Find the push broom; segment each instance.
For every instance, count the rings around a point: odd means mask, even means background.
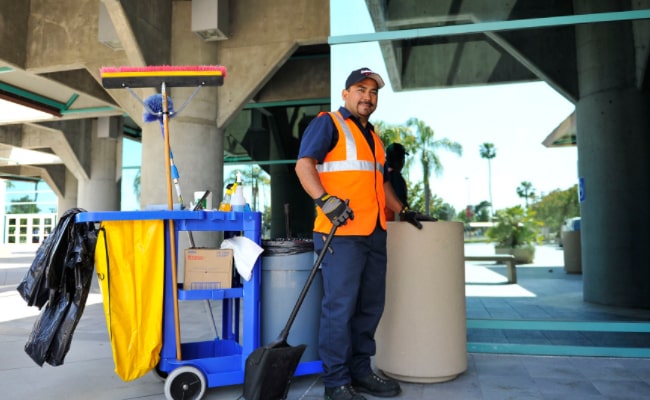
[[[222,86],[226,73],[225,67],[214,65],[207,66],[159,66],[137,67],[102,67],[100,71],[103,87],[109,89],[125,88],[144,106],[144,102],[130,89],[148,87],[160,87],[162,100],[162,123],[164,139],[164,143],[167,195],[167,205],[169,210],[173,210],[172,178],[171,171],[169,129],[169,106],[167,92],[167,87],[196,87],[195,91],[186,102],[186,105],[201,86]],[[172,278],[175,334],[176,338],[176,351],[178,360],[182,359],[180,336],[180,327],[177,286],[177,265],[174,220],[168,220],[171,272]]]

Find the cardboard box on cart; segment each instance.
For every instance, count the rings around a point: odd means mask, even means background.
[[[233,249],[201,248],[187,248],[185,251],[185,274],[183,288],[184,290],[201,289],[205,290],[210,289],[226,289],[232,287],[233,267]]]

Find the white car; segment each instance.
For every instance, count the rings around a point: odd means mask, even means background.
[[[574,218],[569,218],[565,220],[561,228],[561,232],[559,240],[559,247],[563,247],[562,237],[562,233],[564,232],[573,231],[579,231],[581,228],[581,217],[572,217]]]
[[[574,217],[565,220],[562,226],[562,231],[579,231],[581,226],[581,217]]]

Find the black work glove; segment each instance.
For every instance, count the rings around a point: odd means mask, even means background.
[[[352,209],[348,207],[349,200],[344,201],[337,197],[326,193],[314,200],[331,222],[336,226],[345,225],[348,219],[354,219],[354,215]]]
[[[409,209],[408,206],[404,206],[400,212],[399,211],[399,215],[400,221],[404,221],[408,222],[416,227],[416,228],[421,229],[423,227],[416,217],[417,217],[418,213]]]
[[[432,216],[420,213],[416,213],[416,214],[415,218],[419,221],[427,221],[434,222],[438,221],[438,219]]]

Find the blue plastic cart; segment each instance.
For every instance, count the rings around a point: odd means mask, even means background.
[[[230,289],[184,290],[172,287],[169,235],[165,235],[165,266],[165,275],[163,329],[163,342],[160,362],[155,372],[165,380],[165,395],[168,400],[201,399],[207,387],[243,384],[246,357],[260,345],[261,257],[256,262],[250,280]],[[86,212],[77,214],[77,222],[92,222],[138,220],[165,220],[165,231],[169,232],[169,220],[174,221],[176,244],[181,231],[222,231],[226,237],[242,235],[261,245],[261,212],[240,212],[163,210],[159,211]],[[221,337],[208,341],[181,343],[182,360],[176,357],[176,331],[174,323],[174,309],[173,290],[177,290],[178,301],[217,300],[222,302]],[[299,364],[295,376],[322,373],[321,361],[307,361]]]

